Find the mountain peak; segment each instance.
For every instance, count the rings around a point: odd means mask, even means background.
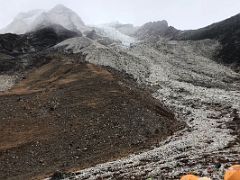
[[[62,4],[60,4],[56,5],[53,9],[52,7],[51,11],[72,11],[72,10]]]
[[[53,8],[49,11],[39,10],[29,11],[31,12],[20,13],[14,20],[14,21],[5,28],[0,31],[1,33],[5,33],[9,32],[13,33],[22,34],[35,30],[39,27],[50,25],[58,24],[71,31],[77,31],[75,32],[84,31],[88,29],[85,25],[81,18],[78,16],[79,15],[67,7],[61,4],[58,4]]]

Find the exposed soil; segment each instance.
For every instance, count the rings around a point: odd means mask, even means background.
[[[168,111],[163,105],[151,97],[147,90],[141,90],[130,80],[125,77],[101,67],[90,64],[78,64],[66,63],[58,61],[53,61],[37,69],[32,71],[17,85],[12,90],[0,94],[0,125],[0,179],[38,179],[52,174],[57,170],[69,170],[90,167],[99,163],[104,162],[122,157],[134,152],[149,148],[178,130],[184,126],[182,122],[176,121],[172,112]]]

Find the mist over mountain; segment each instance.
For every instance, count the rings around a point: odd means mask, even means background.
[[[38,27],[50,25],[58,24],[69,30],[74,31],[83,31],[88,30],[84,23],[78,15],[70,9],[62,5],[58,5],[48,11],[40,10],[35,10],[25,13],[21,13],[6,27],[1,30],[0,31],[2,33],[7,33],[24,34],[24,33],[32,31],[38,28]]]

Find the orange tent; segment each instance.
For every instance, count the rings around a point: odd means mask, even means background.
[[[224,180],[240,180],[240,165],[233,165],[235,166],[231,166],[226,172],[224,176]]]
[[[197,180],[200,178],[198,176],[192,175],[184,175],[186,176],[182,176],[180,180]]]

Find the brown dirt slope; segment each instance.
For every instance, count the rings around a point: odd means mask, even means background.
[[[173,114],[167,110],[158,102],[145,90],[140,90],[133,82],[125,77],[101,67],[90,64],[80,64],[68,63],[55,60],[37,69],[33,70],[18,84],[10,91],[0,94],[0,110],[0,179],[34,179],[52,174],[54,171],[63,169],[67,170],[78,169],[89,167],[98,163],[104,162],[125,156],[130,153],[148,148],[172,134],[184,125],[180,122],[176,121]]]

